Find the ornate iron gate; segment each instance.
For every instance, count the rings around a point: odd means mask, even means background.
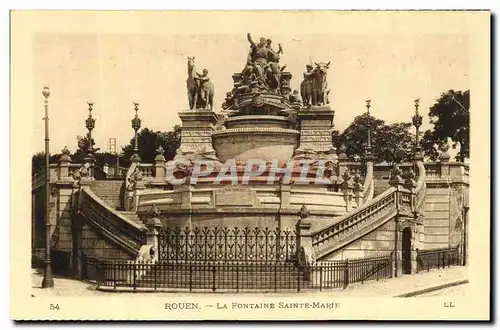
[[[237,262],[241,263],[260,262],[287,262],[295,260],[297,248],[297,238],[295,230],[284,229],[286,230],[263,228],[256,228],[252,229],[246,228],[206,228],[162,228],[158,234],[159,248],[159,259],[163,262],[183,262],[190,261],[213,262]]]

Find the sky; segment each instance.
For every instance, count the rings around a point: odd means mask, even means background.
[[[130,122],[134,115],[134,102],[140,103],[139,110],[142,126],[155,130],[168,130],[180,122],[177,113],[188,109],[186,89],[187,57],[193,55],[199,72],[206,67],[215,86],[214,110],[219,112],[226,92],[232,89],[232,74],[242,70],[249,50],[249,44],[244,33],[232,34],[192,34],[88,33],[37,33],[33,40],[33,121],[34,125],[33,152],[42,151],[44,146],[43,99],[41,91],[44,86],[49,86],[51,153],[58,153],[65,145],[73,152],[77,146],[76,136],[86,134],[85,121],[88,115],[87,101],[95,102],[93,114],[97,124],[93,132],[97,147],[107,151],[109,138],[116,138],[119,147],[127,143],[134,134]],[[355,117],[366,111],[365,100],[370,98],[372,115],[389,123],[409,121],[414,113],[413,99],[420,98],[420,109],[424,119],[423,129],[428,127],[428,109],[442,93],[450,89],[464,90],[469,88],[469,48],[467,35],[453,34],[398,34],[396,29],[392,34],[324,34],[264,35],[273,40],[274,49],[280,42],[284,52],[280,62],[292,75],[292,88],[298,89],[308,60],[331,62],[328,74],[331,107],[335,110],[335,129],[344,130]],[[253,34],[252,38],[257,41],[261,35]]]

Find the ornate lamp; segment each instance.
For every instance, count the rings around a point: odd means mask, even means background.
[[[48,102],[48,98],[50,95],[50,89],[46,86],[42,89],[42,94],[45,99],[44,103],[45,113],[45,117],[43,118],[45,121],[45,215],[46,235],[45,246],[46,250],[44,264],[45,262],[45,268],[44,277],[42,281],[42,288],[50,288],[54,287],[54,282],[52,274],[50,253],[51,255],[50,240],[50,194],[51,194],[50,187],[49,158],[49,131]]]
[[[95,125],[96,119],[92,117],[92,112],[94,103],[92,102],[87,102],[88,106],[89,115],[87,119],[85,121],[86,127],[88,130],[88,141],[87,154],[84,159],[85,162],[90,164],[91,169],[92,168],[95,160],[94,157],[94,151],[92,137],[92,131],[95,127]]]
[[[367,161],[371,161],[373,158],[372,152],[371,129],[372,127],[370,110],[371,104],[371,99],[368,99],[364,102],[366,102],[367,113],[368,127],[368,133],[367,144],[365,149],[366,157],[365,157]]]
[[[135,117],[131,120],[131,125],[134,130],[135,134],[134,141],[134,153],[131,158],[132,163],[133,162],[139,162],[141,161],[140,157],[138,153],[138,130],[140,129],[141,125],[141,119],[139,118],[137,113],[139,109],[139,103],[134,102]]]
[[[423,158],[419,141],[419,128],[421,127],[422,123],[422,117],[419,113],[418,109],[419,107],[419,103],[420,99],[419,98],[415,100],[414,101],[415,110],[415,114],[412,118],[412,122],[416,129],[416,133],[415,146],[414,150],[415,152],[415,160],[419,160]]]

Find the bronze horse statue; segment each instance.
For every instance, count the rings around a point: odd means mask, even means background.
[[[188,57],[187,70],[188,68],[188,77],[186,81],[188,97],[189,105],[189,109],[213,109],[214,87],[213,83],[209,80],[203,83],[200,82],[198,78],[204,78],[197,71],[194,61],[195,61],[195,57]]]

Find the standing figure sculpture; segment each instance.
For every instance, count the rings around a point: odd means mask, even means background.
[[[213,110],[213,106],[214,88],[213,84],[208,76],[208,70],[204,68],[202,75],[193,78],[198,81],[198,98],[197,96],[198,101],[197,108]]]
[[[250,44],[250,52],[248,56],[247,63],[252,65],[255,74],[257,79],[262,79],[264,82],[266,77],[266,72],[268,68],[268,59],[269,51],[267,46],[267,42],[266,38],[262,37],[257,45],[252,39],[250,33],[248,33],[247,38]]]
[[[204,109],[208,108],[212,110],[213,106],[214,88],[213,84],[208,76],[208,70],[204,69],[202,74],[197,73],[196,67],[194,62],[195,58],[188,57],[188,61],[187,65],[188,71],[188,77],[186,81],[189,105],[190,109]]]
[[[315,63],[316,67],[314,70],[312,89],[312,105],[318,106],[325,105],[326,101],[326,92],[328,88],[327,83],[327,71],[331,62],[325,63],[321,62],[319,63]]]
[[[312,92],[314,75],[313,66],[307,63],[306,68],[306,72],[303,73],[304,80],[302,82],[300,86],[301,98],[302,98],[303,106],[309,106],[313,104],[311,104],[312,98]]]

